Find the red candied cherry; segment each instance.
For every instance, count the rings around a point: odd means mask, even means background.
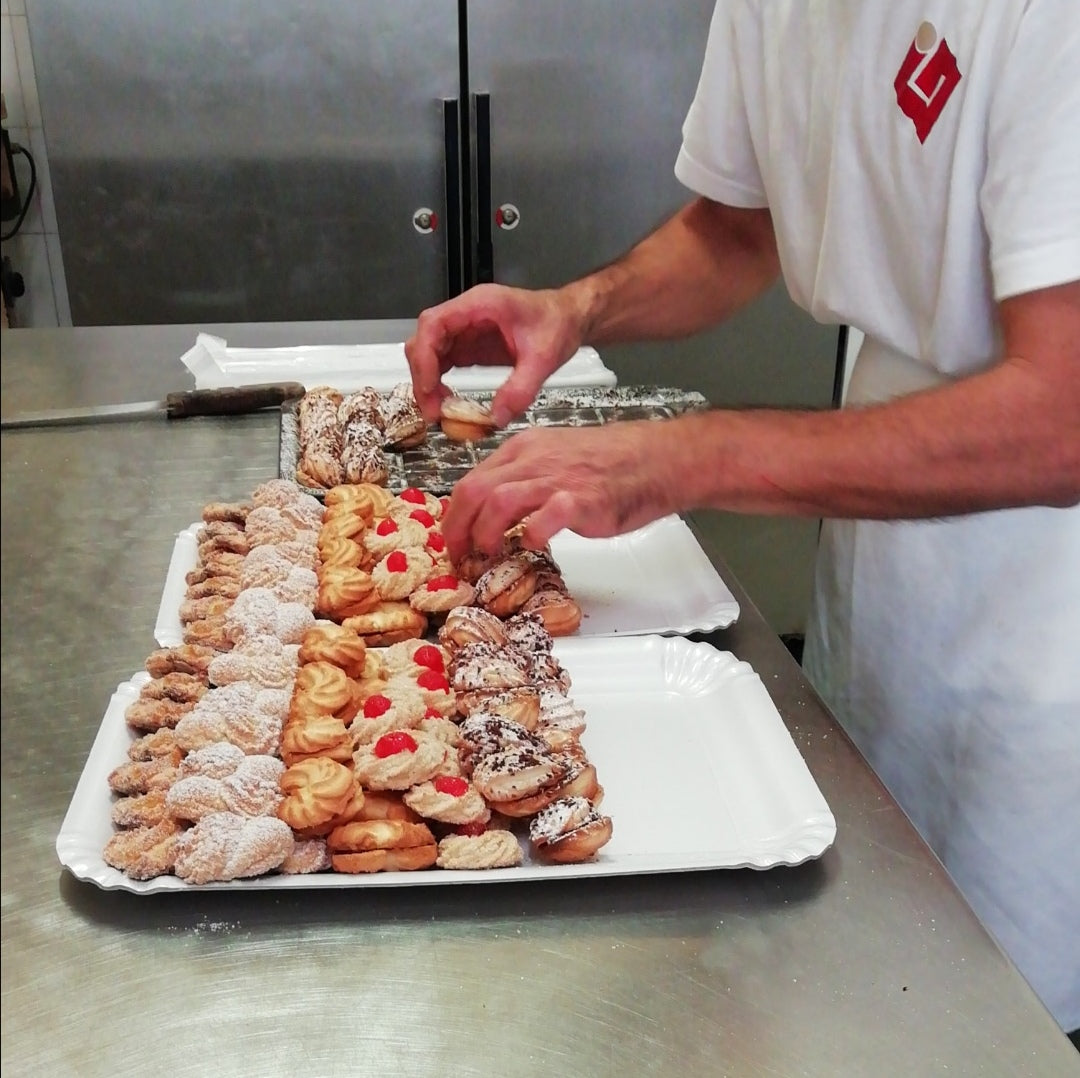
[[[380,717],[388,711],[392,706],[392,701],[386,696],[382,694],[374,694],[366,699],[363,705],[363,713],[366,718],[373,719]]]
[[[445,549],[446,544],[444,536],[440,533],[436,532],[432,532],[427,539],[426,545],[429,549],[438,553],[442,553]]]
[[[456,590],[459,586],[459,580],[455,576],[447,574],[433,577],[427,581],[426,587],[428,591],[451,590]]]
[[[403,551],[398,550],[390,553],[387,558],[386,563],[387,569],[392,572],[405,572],[408,568],[408,559]]]
[[[440,649],[428,643],[419,647],[413,655],[413,660],[417,665],[441,672],[445,669],[444,658]]]
[[[409,514],[410,518],[420,523],[426,528],[430,529],[435,523],[435,519],[429,512],[424,509],[418,509],[413,511]]]
[[[423,492],[419,489],[415,487],[409,487],[402,491],[399,496],[401,500],[415,504],[426,505],[426,498]]]
[[[396,522],[391,518],[385,518],[377,525],[375,530],[378,535],[383,536],[391,535],[399,530]]]
[[[485,833],[488,828],[488,823],[478,820],[473,822],[457,826],[453,830],[454,834],[472,837],[480,836]]]
[[[438,792],[456,797],[461,797],[468,791],[468,783],[464,778],[457,776],[450,776],[440,775],[434,779],[434,787]]]
[[[449,692],[449,683],[445,676],[439,671],[428,669],[419,674],[416,679],[417,686],[430,691],[436,691]]]
[[[450,503],[450,499],[448,496],[444,496],[439,499],[440,505],[444,514],[449,509]]]
[[[442,713],[436,708],[432,706],[426,707],[423,718],[428,719],[439,719],[443,718]]]
[[[404,731],[394,731],[380,737],[374,744],[374,754],[381,759],[406,751],[415,752],[418,747],[417,743],[411,735]]]

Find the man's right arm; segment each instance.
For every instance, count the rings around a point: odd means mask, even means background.
[[[735,208],[697,197],[618,260],[560,289],[532,291],[485,283],[420,314],[416,333],[405,345],[417,400],[430,422],[438,418],[443,374],[452,367],[470,364],[511,365],[512,373],[493,399],[493,409],[500,424],[521,413],[535,398],[544,381],[583,344],[601,345],[615,342],[685,336],[719,322],[759,295],[776,279],[780,269],[769,211]]]
[[[769,210],[736,208],[698,197],[615,262],[559,290],[557,295],[578,322],[581,343],[599,345],[629,341],[681,338],[719,323],[764,292],[778,278],[780,267]]]

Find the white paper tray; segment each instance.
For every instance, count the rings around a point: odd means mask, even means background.
[[[587,728],[582,738],[605,791],[602,810],[614,820],[613,837],[594,862],[577,865],[526,864],[518,868],[461,872],[438,870],[366,875],[325,874],[269,877],[207,886],[217,889],[260,889],[401,886],[559,879],[798,864],[821,855],[834,841],[836,825],[832,814],[756,672],[729,653],[675,636],[557,640],[555,653],[573,677],[572,698],[586,713]],[[102,851],[112,832],[108,772],[123,761],[132,736],[122,716],[146,675],[142,673],[119,687],[111,699],[55,845],[60,860],[75,876],[106,889],[123,889],[139,893],[201,889],[171,877],[135,882],[103,863]]]
[[[668,516],[628,534],[610,539],[586,539],[565,531],[552,539],[552,551],[571,593],[583,608],[583,620],[577,636],[676,634],[711,631],[732,625],[739,616],[738,604],[685,522],[677,516]],[[183,642],[179,608],[186,591],[185,574],[196,567],[198,522],[177,535],[166,578],[154,633],[157,643],[164,648]]]
[[[229,347],[224,339],[210,334],[199,333],[195,345],[180,358],[194,376],[196,388],[216,388],[284,381],[298,381],[308,388],[327,383],[345,392],[368,385],[385,392],[410,377],[403,342],[362,345],[328,345],[275,348],[249,348]],[[548,388],[614,386],[616,375],[604,365],[598,353],[593,348],[583,347],[544,383]],[[510,372],[510,367],[477,367],[453,368],[444,379],[447,385],[461,392],[495,389],[505,381]]]

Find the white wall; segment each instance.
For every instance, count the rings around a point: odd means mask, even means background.
[[[68,326],[72,324],[63,268],[58,227],[53,201],[24,0],[0,0],[0,82],[7,111],[5,125],[13,144],[23,145],[33,157],[37,173],[35,193],[25,219],[14,238],[2,242],[2,254],[11,260],[12,268],[24,277],[25,295],[15,301],[15,324],[24,327]],[[30,181],[30,166],[24,154],[14,154],[14,165],[21,197],[25,199]],[[15,219],[0,223],[3,234],[11,232]]]

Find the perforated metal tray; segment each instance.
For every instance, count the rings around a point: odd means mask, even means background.
[[[659,420],[706,408],[709,402],[699,393],[671,387],[641,386],[618,386],[602,388],[544,390],[523,416],[481,441],[464,444],[448,440],[437,425],[430,427],[423,445],[401,452],[386,452],[389,467],[388,488],[396,492],[413,485],[437,495],[448,494],[459,479],[513,434],[529,427],[591,426],[626,420]],[[291,402],[282,408],[279,475],[295,481],[299,452],[297,402]],[[491,391],[468,394],[476,400],[491,401]],[[305,487],[311,493],[321,497],[324,491]]]

